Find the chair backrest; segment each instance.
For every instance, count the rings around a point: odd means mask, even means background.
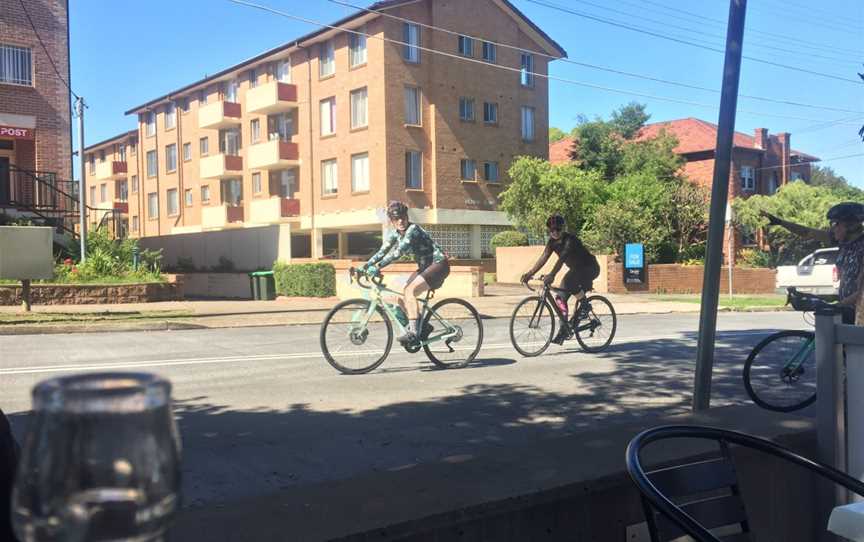
[[[664,426],[643,431],[629,443],[626,454],[628,474],[641,493],[647,521],[653,542],[665,542],[687,534],[700,542],[745,542],[750,540],[746,511],[739,491],[735,467],[729,449],[729,444],[747,447],[782,459],[812,471],[864,497],[864,483],[824,464],[807,459],[770,441],[733,431],[701,426]],[[719,445],[719,456],[712,458],[693,461],[646,471],[642,463],[642,452],[649,444],[668,439],[697,439],[713,441]]]

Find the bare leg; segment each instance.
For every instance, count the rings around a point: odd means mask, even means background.
[[[406,286],[404,291],[406,310],[409,320],[409,325],[416,331],[413,325],[416,321],[419,314],[419,304],[416,299],[430,288],[423,277],[418,275],[413,281]]]

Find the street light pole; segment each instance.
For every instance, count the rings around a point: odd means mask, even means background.
[[[86,163],[84,151],[85,146],[84,139],[84,111],[85,105],[82,97],[77,97],[76,102],[76,113],[78,117],[79,129],[79,163],[80,167],[79,192],[79,207],[80,223],[79,227],[80,235],[80,244],[81,264],[86,260],[86,238],[87,232],[86,199],[86,185],[85,181],[86,171]]]

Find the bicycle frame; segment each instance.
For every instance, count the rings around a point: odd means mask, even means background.
[[[574,327],[570,320],[566,319],[557,304],[554,297],[551,292],[554,290],[566,292],[566,290],[555,289],[544,284],[540,294],[541,299],[549,303],[558,318],[558,321],[564,321],[570,328],[573,333],[589,330],[596,328],[596,324],[590,321],[587,323]],[[533,314],[528,326],[530,328],[536,326],[535,321],[541,313],[542,303],[539,303]],[[577,301],[573,318],[578,317],[580,308],[587,298],[587,291]],[[526,287],[533,292],[538,292],[527,283]],[[577,295],[572,292],[567,292],[571,295]]]
[[[792,357],[783,368],[783,372],[780,377],[784,377],[788,375],[795,374],[800,367],[807,360],[809,355],[815,350],[815,337],[808,340]]]

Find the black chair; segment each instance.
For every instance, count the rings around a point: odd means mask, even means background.
[[[826,465],[803,457],[772,442],[739,432],[700,426],[663,426],[643,431],[632,439],[626,451],[626,467],[630,477],[641,493],[643,506],[652,542],[666,542],[688,534],[699,542],[745,542],[751,540],[746,511],[739,490],[735,466],[729,451],[729,444],[750,448],[805,468],[859,495],[864,497],[864,483]],[[668,439],[696,439],[714,441],[720,446],[718,457],[664,467],[646,472],[642,463],[642,452],[649,444]],[[723,527],[727,534],[712,534],[711,530]]]

